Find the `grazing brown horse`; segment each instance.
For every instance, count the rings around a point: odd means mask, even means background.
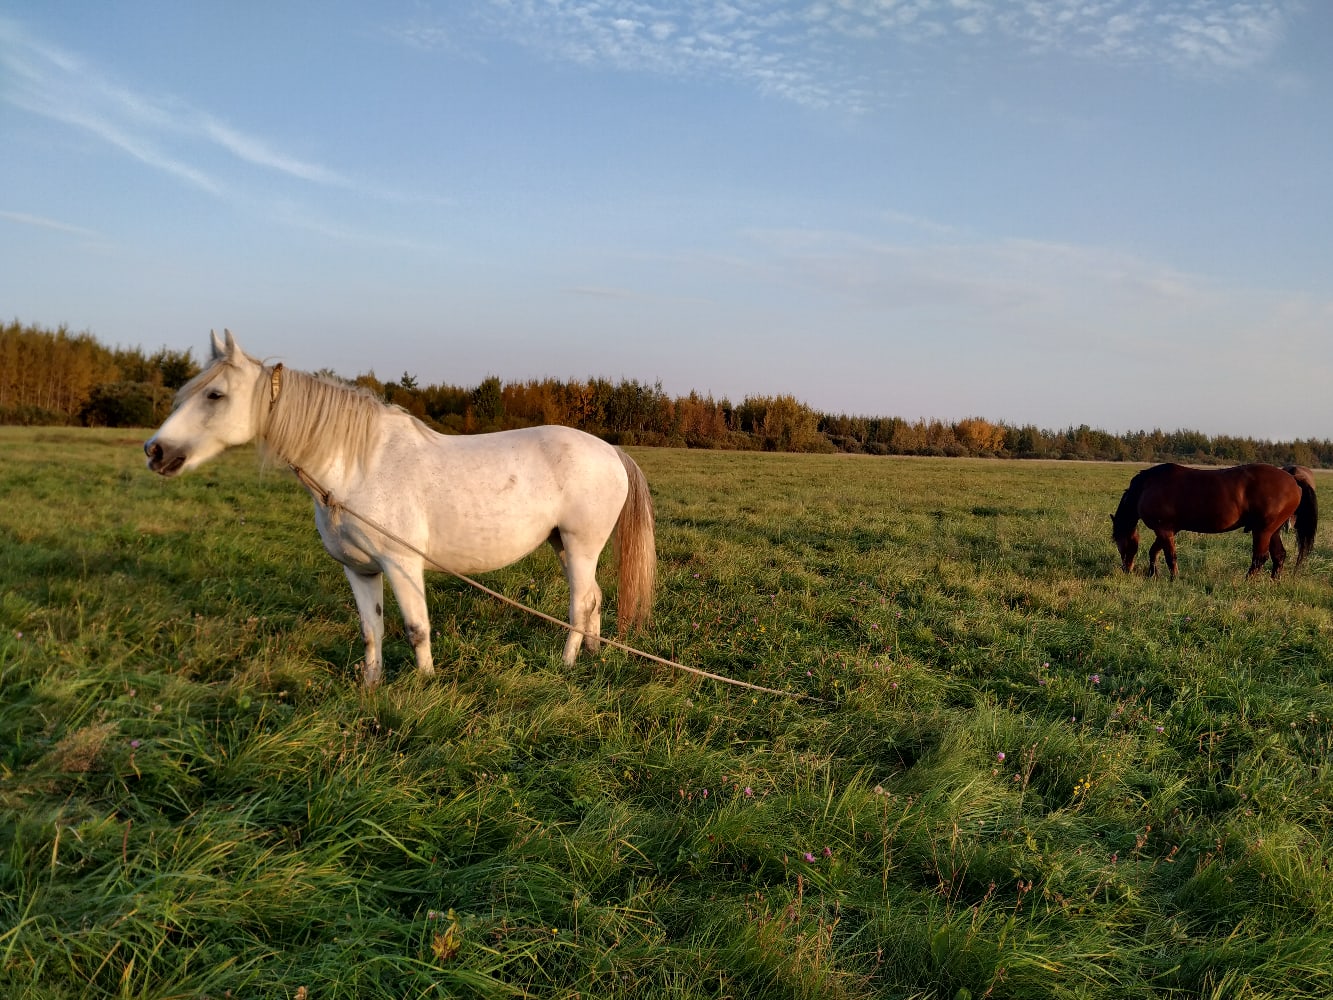
[[[1120,552],[1124,571],[1131,572],[1139,545],[1137,525],[1140,519],[1157,535],[1150,549],[1148,575],[1155,575],[1157,555],[1163,551],[1173,580],[1178,576],[1174,534],[1180,530],[1215,534],[1241,528],[1253,535],[1253,557],[1247,577],[1258,573],[1272,554],[1272,578],[1278,578],[1287,555],[1278,530],[1294,516],[1298,546],[1297,567],[1314,545],[1317,523],[1317,507],[1313,483],[1275,466],[1257,463],[1219,470],[1200,470],[1173,464],[1161,464],[1135,474],[1112,518],[1112,536]]]

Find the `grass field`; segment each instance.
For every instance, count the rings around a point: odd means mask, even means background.
[[[145,471],[139,440],[121,431],[0,429],[0,996],[28,998],[304,997],[867,998],[1321,998],[1333,995],[1333,565],[1326,542],[1294,577],[1246,581],[1248,537],[1182,535],[1178,583],[1120,574],[1107,519],[1132,472],[1130,466],[635,450],[656,498],[661,585],[654,624],[634,641],[652,653],[813,699],[760,695],[687,676],[613,650],[563,669],[556,630],[437,575],[430,584],[437,680],[419,681],[392,607],[385,687],[367,696],[355,684],[360,637],[347,582],[319,545],[307,496],[286,473],[260,470],[247,449],[169,483]],[[566,597],[554,557],[545,550],[485,581],[528,605],[562,616]]]

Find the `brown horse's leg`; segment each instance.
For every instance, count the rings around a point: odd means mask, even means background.
[[[1156,575],[1157,560],[1160,552],[1164,549],[1164,533],[1156,531],[1154,540],[1149,550],[1149,561],[1146,576],[1151,577]]]
[[[1165,558],[1170,574],[1170,579],[1174,582],[1177,578],[1177,561],[1175,540],[1173,532],[1165,532],[1162,537],[1162,542]]]
[[[1275,543],[1281,545],[1276,536],[1276,530],[1264,526],[1253,531],[1252,562],[1246,575],[1247,579],[1254,576],[1262,570],[1269,557],[1270,551]],[[1274,577],[1280,569],[1275,558]]]
[[[1280,538],[1280,526],[1273,531],[1269,544],[1269,552],[1273,561],[1272,576],[1274,580],[1278,579],[1285,563],[1286,553],[1285,547]]]

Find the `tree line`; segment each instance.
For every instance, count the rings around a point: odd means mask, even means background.
[[[668,396],[659,382],[543,379],[509,383],[491,375],[476,386],[420,385],[410,373],[384,383],[372,371],[348,379],[444,433],[474,433],[551,423],[577,427],[618,444],[746,450],[940,456],[963,456],[1231,464],[1259,462],[1333,467],[1333,440],[1274,442],[1231,436],[1211,436],[1190,430],[1111,433],[1082,425],[1053,430],[970,417],[955,421],[833,414],[817,411],[790,395],[748,396],[739,404],[705,395]],[[106,347],[89,333],[49,330],[15,321],[0,327],[0,424],[154,427],[168,415],[177,389],[201,370],[190,351]],[[321,375],[341,378],[327,369]]]

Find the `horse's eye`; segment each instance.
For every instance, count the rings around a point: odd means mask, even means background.
[[[213,401],[222,399],[225,395],[220,391],[216,390],[212,390],[207,393],[206,399]]]

